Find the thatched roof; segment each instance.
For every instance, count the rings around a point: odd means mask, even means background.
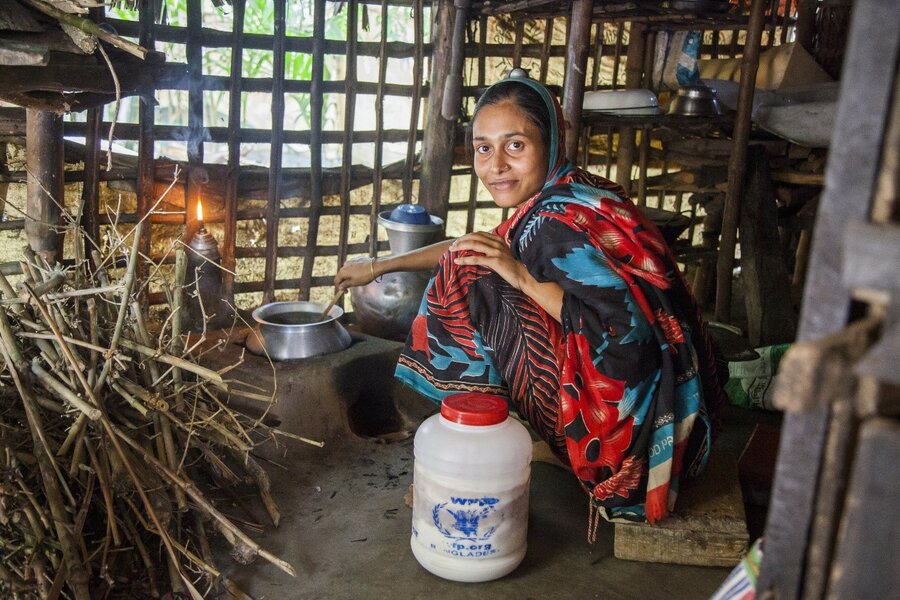
[[[4,83],[0,93],[0,99],[22,106],[64,112],[81,110],[113,101],[117,93],[121,96],[150,92],[155,75],[152,66],[164,62],[163,54],[150,51],[122,38],[91,20],[89,9],[103,6],[99,0],[3,0],[0,4],[0,78]]]

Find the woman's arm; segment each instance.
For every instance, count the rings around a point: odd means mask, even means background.
[[[369,284],[377,277],[391,272],[431,270],[438,264],[440,258],[450,246],[453,240],[445,240],[437,243],[394,256],[379,257],[375,259],[365,258],[358,258],[347,261],[338,272],[334,280],[335,286],[341,289]]]
[[[455,263],[463,265],[480,265],[491,269],[515,288],[527,295],[552,317],[560,323],[564,295],[563,288],[555,282],[539,282],[531,274],[523,263],[515,258],[503,239],[493,233],[475,232],[457,239],[450,247],[451,251],[469,250],[475,253],[455,258]]]

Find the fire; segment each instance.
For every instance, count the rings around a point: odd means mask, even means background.
[[[204,219],[203,212],[202,201],[199,197],[197,203],[197,218],[198,222],[202,223]]]

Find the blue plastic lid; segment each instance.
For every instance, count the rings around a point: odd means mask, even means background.
[[[431,224],[431,217],[423,206],[410,204],[401,204],[390,212],[390,220],[398,223],[415,224]]]

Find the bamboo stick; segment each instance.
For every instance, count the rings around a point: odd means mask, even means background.
[[[126,52],[141,59],[145,59],[149,51],[102,28],[92,21],[58,9],[52,5],[41,0],[23,0],[29,5],[46,15],[58,21],[76,28]]]
[[[99,389],[105,382],[112,364],[111,359],[116,350],[121,336],[127,309],[129,304],[131,291],[134,285],[139,246],[141,241],[141,233],[144,225],[140,221],[133,230],[134,237],[128,264],[123,282],[122,298],[119,308],[116,322],[109,348],[105,356],[106,360],[94,388]]]
[[[34,454],[37,459],[47,501],[54,519],[56,532],[65,560],[68,580],[77,600],[91,600],[87,584],[88,574],[84,564],[76,548],[76,542],[69,523],[68,512],[64,503],[62,491],[56,471],[51,464],[52,460],[43,431],[43,426],[35,403],[30,391],[21,379],[8,349],[15,346],[15,340],[8,336],[7,327],[2,327],[3,343],[0,348],[9,367],[9,371],[21,396],[31,432],[34,446]],[[5,314],[0,311],[0,321],[5,321]]]
[[[112,426],[113,433],[131,447],[162,475],[172,483],[183,489],[201,509],[214,519],[217,524],[252,551],[255,555],[259,555],[289,575],[296,576],[296,572],[291,565],[263,549],[233,524],[208,501],[192,482],[183,480],[165,466],[118,429]]]

